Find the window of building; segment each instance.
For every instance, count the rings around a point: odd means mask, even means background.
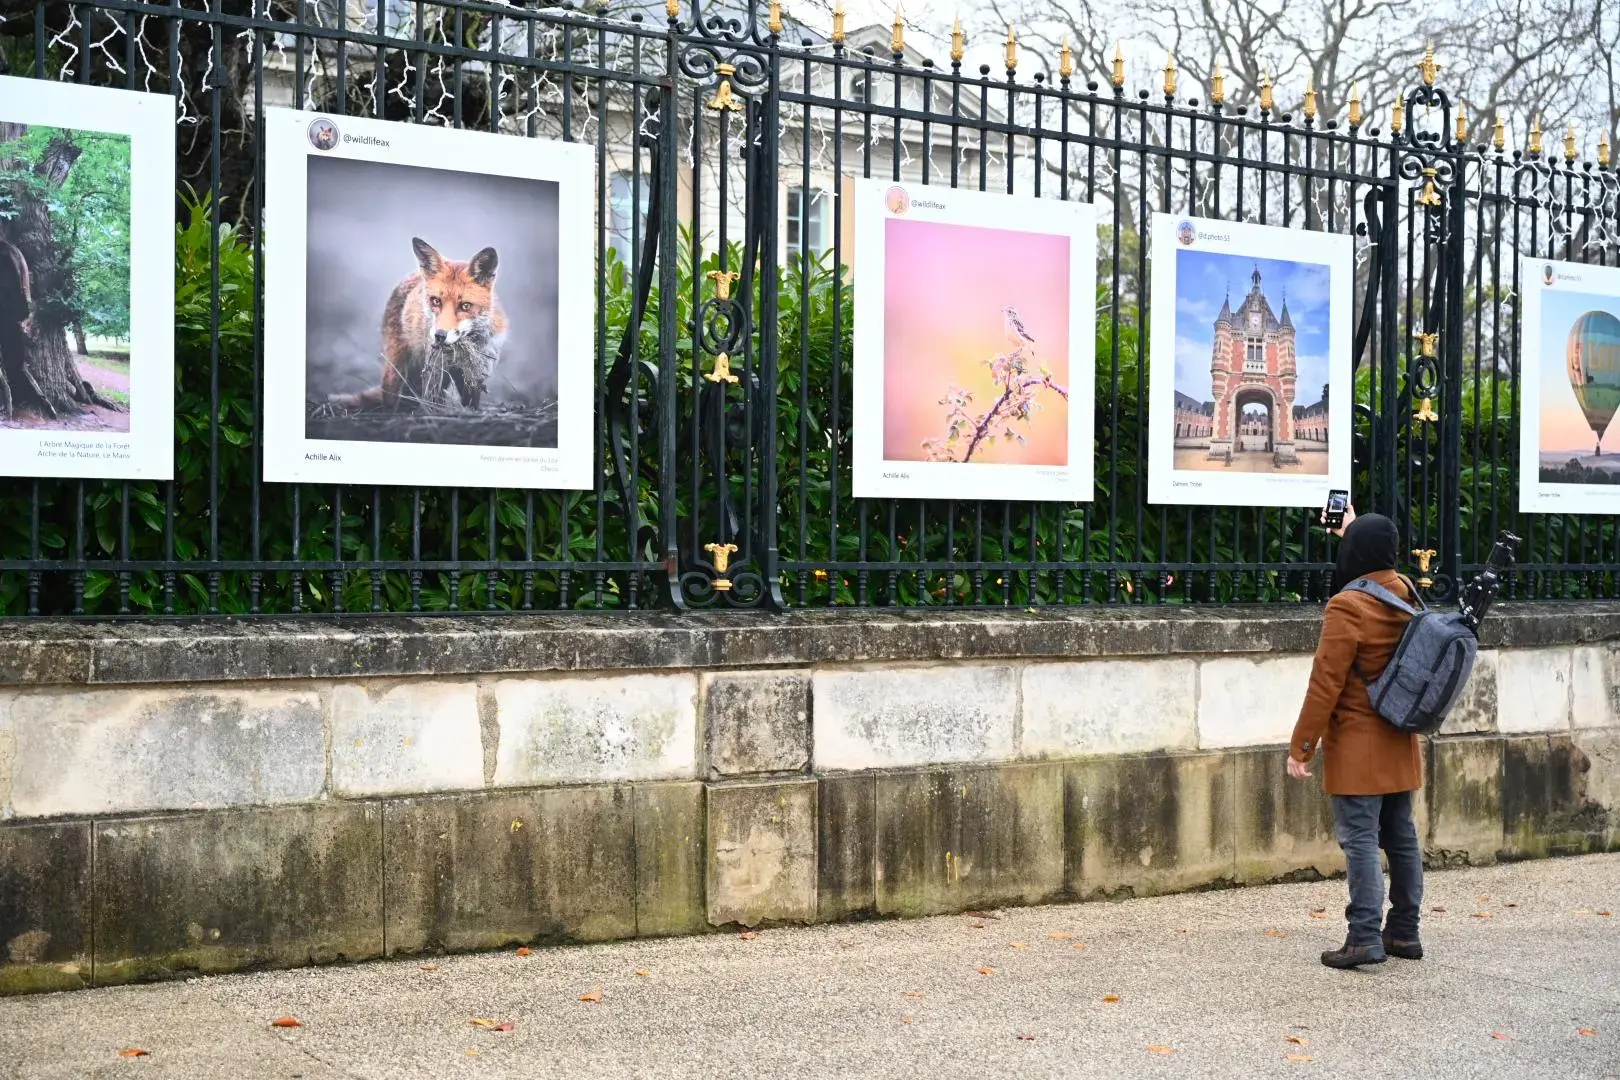
[[[1259,373],[1264,374],[1266,372],[1263,340],[1256,338],[1249,338],[1246,342],[1246,348],[1244,369],[1246,373]]]
[[[639,237],[637,244],[644,246],[647,242],[645,228],[650,202],[652,178],[646,174],[636,175],[628,171],[618,171],[611,175],[609,183],[609,220],[607,224],[607,244],[628,267],[632,259],[632,236]]]
[[[807,249],[814,252],[825,250],[828,246],[825,233],[826,203],[826,192],[813,188],[793,187],[788,189],[786,203],[786,243],[789,254]]]

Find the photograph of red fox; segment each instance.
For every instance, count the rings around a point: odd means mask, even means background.
[[[306,438],[314,440],[548,448],[557,447],[559,203],[557,182],[312,154],[307,160]]]

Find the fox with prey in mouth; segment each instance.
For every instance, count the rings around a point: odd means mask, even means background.
[[[329,402],[346,408],[398,410],[403,402],[410,408],[422,402],[437,403],[443,398],[446,377],[453,381],[463,407],[478,408],[509,324],[494,291],[498,257],[494,247],[483,247],[468,261],[446,259],[422,238],[411,239],[419,269],[396,285],[388,299],[382,323],[382,372],[380,385],[352,395],[330,395]]]

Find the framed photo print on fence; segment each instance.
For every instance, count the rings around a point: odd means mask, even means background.
[[[1559,261],[1519,259],[1521,308],[1520,383],[1522,401],[1520,432],[1520,509],[1525,512],[1620,513],[1620,427],[1614,420],[1620,405],[1620,269]]]
[[[1149,473],[1149,502],[1161,504],[1306,507],[1323,505],[1331,488],[1350,488],[1354,243],[1349,236],[1156,213],[1152,224]]]
[[[857,497],[1081,501],[1093,498],[1096,223],[1091,204],[864,179],[852,182],[854,226],[854,493]]]
[[[0,476],[163,480],[172,478],[174,454],[174,281],[175,103],[171,96],[43,80],[0,76]]]
[[[266,112],[265,477],[266,481],[580,490],[593,485],[594,285],[594,155],[589,145],[271,108]]]

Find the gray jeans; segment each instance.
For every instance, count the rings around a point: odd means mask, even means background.
[[[1346,910],[1350,946],[1381,944],[1383,931],[1398,941],[1418,941],[1423,881],[1422,854],[1412,819],[1412,797],[1410,792],[1381,795],[1332,797],[1336,837],[1346,857],[1350,900]],[[1388,920],[1383,920],[1384,884],[1378,849],[1382,848],[1387,857],[1390,883]]]

